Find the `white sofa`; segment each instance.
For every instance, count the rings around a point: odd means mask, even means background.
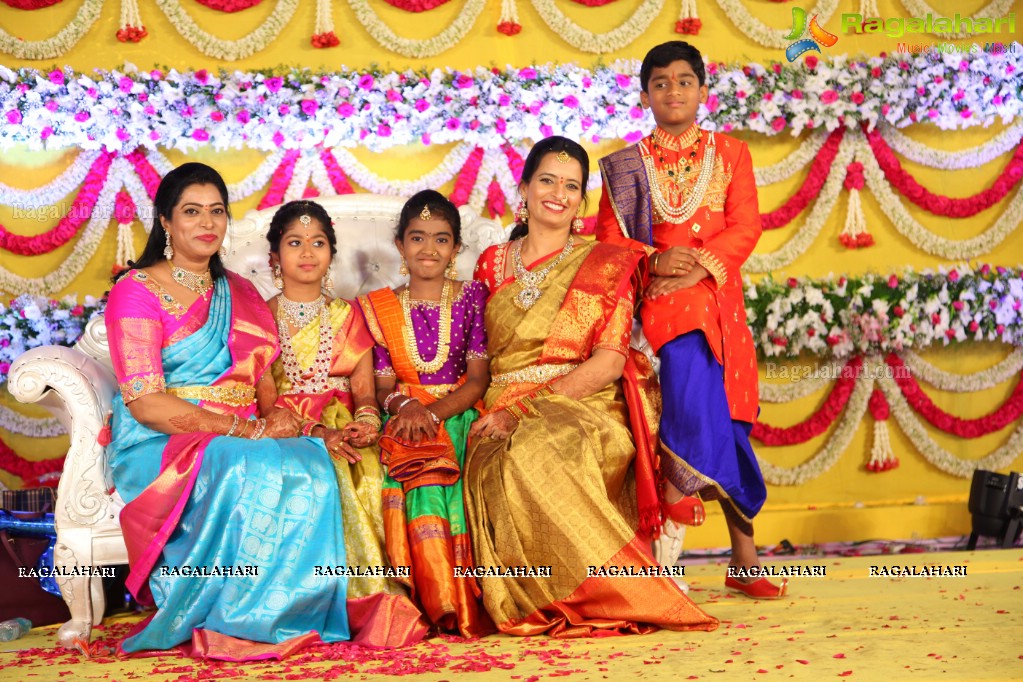
[[[51,346],[35,348],[21,355],[11,366],[7,389],[19,401],[44,405],[60,419],[70,434],[70,446],[58,487],[55,519],[57,538],[54,560],[57,567],[126,565],[127,555],[119,524],[119,513],[124,504],[112,486],[102,446],[97,443],[117,388],[110,361],[103,319],[93,319],[74,348]],[[338,252],[334,260],[335,295],[348,299],[383,286],[398,286],[400,259],[393,242],[396,223],[404,198],[364,194],[354,194],[318,199],[332,217],[338,237]],[[265,236],[275,208],[250,212],[231,224],[225,246],[229,252],[224,261],[228,268],[249,278],[267,299],[275,293],[268,263],[268,243]],[[78,576],[57,578],[72,618],[58,630],[59,644],[70,647],[78,637],[88,642],[93,625],[101,623],[105,602],[101,577]],[[466,207],[461,210],[463,249],[456,264],[460,279],[470,279],[477,257],[486,247],[506,240],[506,231],[498,222],[480,217]]]
[[[127,555],[119,523],[119,514],[124,504],[112,485],[99,437],[117,388],[110,361],[103,319],[93,319],[74,348],[47,346],[27,351],[11,365],[7,389],[19,401],[44,405],[60,419],[70,434],[70,446],[58,488],[55,515],[57,538],[54,560],[57,567],[126,565]],[[334,260],[335,295],[348,298],[385,286],[393,287],[402,282],[398,275],[400,259],[392,241],[403,198],[355,193],[318,200],[333,218],[338,238],[338,252]],[[275,208],[250,212],[232,223],[225,244],[228,251],[226,267],[249,278],[267,299],[278,291],[272,286],[265,235]],[[88,642],[93,625],[101,623],[105,602],[101,578],[82,576],[57,578],[72,618],[58,630],[58,643],[69,648],[78,638]],[[478,256],[486,247],[506,240],[506,230],[496,221],[484,219],[465,208],[461,209],[463,249],[457,260],[458,277],[469,279]],[[658,562],[673,566],[681,552],[681,529],[672,530],[653,544]],[[643,347],[645,340],[639,335],[636,346]]]

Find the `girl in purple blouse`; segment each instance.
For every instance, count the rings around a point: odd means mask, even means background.
[[[456,281],[453,267],[460,243],[460,218],[456,207],[439,193],[428,189],[413,196],[402,209],[395,243],[403,259],[403,274],[409,274],[408,286],[374,291],[358,299],[375,342],[374,359],[378,399],[388,420],[380,440],[381,458],[388,470],[383,489],[383,511],[386,547],[392,566],[410,566],[413,595],[435,628],[475,638],[493,631],[493,625],[479,604],[479,590],[471,572],[473,564],[463,505],[461,477],[469,428],[479,413],[474,409],[489,385],[487,342],[484,324],[485,286],[476,281]]]

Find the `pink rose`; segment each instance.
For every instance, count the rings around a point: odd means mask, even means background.
[[[204,142],[209,140],[209,136],[208,132],[202,129],[197,129],[192,132],[192,136],[195,140]]]
[[[303,99],[300,103],[301,108],[304,114],[308,116],[313,116],[318,111],[319,107],[318,103],[312,99]]]
[[[66,81],[63,72],[59,70],[53,70],[48,75],[49,81],[55,85],[64,85]]]
[[[236,117],[237,120],[244,125],[249,122],[251,117],[249,112],[246,110],[241,110],[237,112]]]
[[[838,100],[838,94],[835,90],[829,89],[822,93],[820,97],[820,101],[825,104],[830,104]]]
[[[573,95],[567,95],[563,101],[563,105],[569,108],[574,109],[579,106],[579,102],[577,98]]]
[[[271,77],[266,79],[264,83],[267,88],[270,92],[274,93],[278,92],[281,88],[283,84],[283,79],[279,77]]]
[[[414,107],[419,113],[426,111],[430,107],[430,103],[426,99],[420,98],[415,102]]]
[[[779,116],[774,119],[771,123],[772,129],[777,132],[781,132],[787,126],[787,122],[784,118]]]
[[[854,104],[860,105],[866,99],[862,92],[854,92],[850,98]]]
[[[389,89],[386,93],[386,100],[393,102],[397,102],[402,100],[402,95],[397,90],[393,89]]]

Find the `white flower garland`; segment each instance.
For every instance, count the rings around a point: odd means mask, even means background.
[[[301,199],[309,182],[313,165],[320,162],[318,158],[314,160],[303,154],[297,158],[294,166],[292,175],[282,201],[287,202]]]
[[[452,24],[432,38],[425,40],[403,38],[394,33],[377,15],[366,0],[349,0],[350,5],[357,18],[374,40],[387,49],[410,58],[424,59],[438,55],[446,51],[462,40],[475,23],[486,4],[486,0],[466,0],[466,5]]]
[[[112,217],[116,194],[123,184],[120,178],[133,175],[128,161],[119,157],[112,162],[107,181],[100,192],[90,219],[67,259],[48,274],[38,278],[28,278],[17,275],[0,266],[0,290],[15,295],[26,293],[53,292],[65,289],[81,272],[94,256]]]
[[[100,156],[101,152],[91,151],[83,151],[78,154],[72,164],[58,176],[44,185],[29,189],[15,188],[0,182],[0,204],[25,209],[33,209],[56,204],[79,188],[96,159]]]
[[[906,351],[901,356],[906,365],[915,376],[940,390],[958,393],[976,392],[991,388],[1018,376],[1023,368],[1023,348],[1017,348],[1004,359],[988,369],[968,374],[947,372],[927,362],[914,352]]]
[[[628,19],[617,27],[605,33],[597,34],[586,30],[570,19],[558,8],[552,0],[532,0],[533,5],[543,20],[556,35],[573,47],[581,51],[597,54],[602,54],[618,51],[631,44],[645,32],[664,8],[664,0],[642,0],[642,3]]]
[[[977,11],[975,15],[967,18],[973,19],[977,17],[1002,18],[1016,5],[1015,0],[993,0],[988,5]],[[911,17],[923,17],[928,14],[943,16],[940,12],[932,8],[923,0],[902,0],[903,5]],[[948,39],[958,39],[974,37],[972,33],[953,32],[945,33],[932,30],[932,34]]]
[[[745,37],[750,38],[767,47],[783,49],[789,45],[792,41],[784,37],[789,33],[789,29],[775,29],[767,26],[761,21],[750,14],[740,0],[717,0],[719,5],[731,21],[738,27]],[[807,11],[808,16],[817,15],[819,23],[823,25],[830,19],[838,5],[838,0],[819,0],[816,7]]]
[[[373,193],[397,196],[410,196],[421,190],[439,187],[451,181],[462,168],[474,148],[472,144],[465,143],[455,146],[434,170],[415,180],[389,180],[382,178],[359,162],[350,152],[342,148],[333,148],[331,152],[350,180]]]
[[[760,456],[757,457],[765,480],[768,484],[791,486],[801,485],[820,476],[831,468],[848,448],[866,411],[869,398],[873,388],[873,380],[861,378],[857,380],[838,425],[820,450],[804,463],[789,468],[773,465]],[[869,359],[864,362],[864,370],[872,363]]]
[[[18,59],[31,60],[53,59],[61,56],[73,48],[91,28],[98,18],[102,8],[103,0],[83,0],[83,4],[74,18],[56,35],[50,38],[38,41],[26,41],[15,37],[0,28],[0,52],[9,54]]]
[[[0,427],[12,433],[38,438],[42,438],[59,436],[68,433],[56,418],[31,418],[0,404]]]
[[[482,213],[485,207],[490,182],[495,176],[497,166],[504,157],[502,150],[486,150],[481,161],[479,172],[476,178],[467,203],[476,213]]]
[[[292,18],[299,4],[298,0],[278,0],[275,8],[263,23],[247,35],[237,40],[224,40],[210,34],[200,28],[183,8],[178,0],[154,0],[183,38],[207,56],[228,61],[234,61],[246,58],[266,48],[282,31]]]
[[[826,142],[830,134],[826,129],[820,129],[809,135],[794,152],[787,154],[783,160],[775,164],[760,168],[754,168],[755,181],[758,187],[766,186],[784,181],[809,164],[817,155]]]
[[[844,363],[833,362],[818,368],[819,376],[803,378],[799,377],[783,383],[771,383],[763,381],[759,381],[759,395],[760,401],[770,403],[786,403],[801,399],[815,393],[834,381],[839,375]]]
[[[1010,466],[1023,450],[1023,418],[1015,430],[1004,444],[984,457],[974,460],[960,459],[935,442],[919,419],[917,419],[894,379],[885,378],[882,373],[878,378],[878,383],[887,398],[891,411],[904,433],[928,462],[943,471],[959,478],[969,478],[976,469],[999,470]]]
[[[1023,222],[1023,187],[1018,188],[1006,208],[991,227],[981,234],[969,239],[953,240],[935,234],[922,225],[911,215],[885,179],[883,172],[865,140],[859,140],[854,143],[857,149],[857,158],[863,163],[865,183],[873,192],[882,211],[894,225],[897,231],[926,253],[948,259],[971,259],[990,252],[996,247]]]
[[[791,263],[805,252],[816,239],[835,206],[844,181],[846,167],[852,160],[855,147],[847,135],[842,141],[823,187],[803,225],[776,251],[763,254],[752,254],[742,269],[746,273],[765,273],[777,271]]]
[[[161,176],[165,175],[175,168],[175,165],[168,159],[158,149],[154,149],[147,152],[146,157],[150,164]]]
[[[974,168],[986,164],[999,156],[1015,149],[1023,139],[1023,121],[1005,130],[990,141],[969,149],[953,151],[943,151],[934,149],[912,139],[894,127],[887,125],[879,126],[879,132],[886,142],[894,151],[912,161],[933,168],[950,170]]]

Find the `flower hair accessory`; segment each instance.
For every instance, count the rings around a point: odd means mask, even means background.
[[[419,215],[420,220],[429,221],[433,218],[428,205],[424,205],[424,206]]]

